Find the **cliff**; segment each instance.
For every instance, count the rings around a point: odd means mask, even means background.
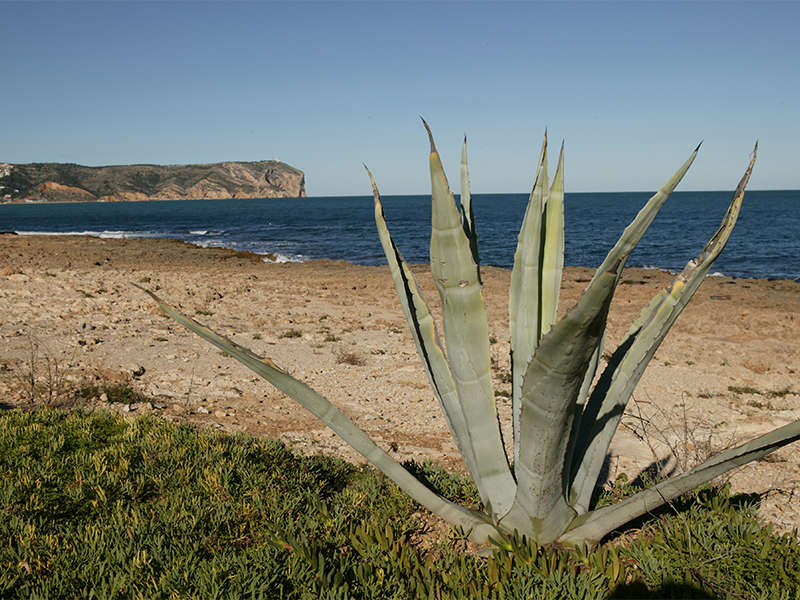
[[[0,201],[28,201],[51,202],[201,199],[306,197],[303,172],[279,161],[261,161],[257,162],[231,162],[191,165],[140,165],[89,167],[74,164],[40,163],[13,165],[0,163]]]

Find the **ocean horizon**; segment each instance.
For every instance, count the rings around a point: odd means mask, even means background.
[[[354,264],[377,265],[386,263],[375,228],[372,195],[278,199],[188,200],[117,203],[17,203],[0,205],[0,231],[12,231],[21,235],[89,235],[102,238],[174,238],[203,247],[221,247],[257,253],[274,262],[298,262],[317,259],[344,260]],[[734,233],[710,273],[732,277],[800,280],[800,190],[748,191]],[[626,265],[679,272],[689,260],[695,258],[718,228],[733,194],[729,192],[673,192]],[[595,268],[652,194],[647,192],[565,194],[565,265]],[[511,268],[528,194],[477,194],[473,198],[482,265]],[[410,264],[429,262],[430,222],[430,195],[383,196],[384,211],[393,239]]]

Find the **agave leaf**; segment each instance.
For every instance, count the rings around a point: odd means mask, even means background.
[[[699,145],[675,174],[650,199],[623,233],[598,269],[589,287],[593,285],[596,279],[618,262],[623,268],[628,257],[635,248],[665,202],[683,178],[697,156]],[[591,362],[584,375],[582,387],[574,407],[575,418],[572,423],[572,430],[564,464],[571,465],[570,473],[573,478],[577,463],[582,455],[575,456],[582,424],[586,418],[583,413],[592,384],[599,366],[605,339],[605,324],[603,324],[603,331]],[[570,497],[570,502],[574,507],[575,496],[574,491]],[[620,268],[618,278],[622,274]]]
[[[545,335],[551,328],[555,322],[557,313],[564,259],[564,177],[563,173],[564,147],[562,143],[557,169],[545,204],[542,224],[543,230],[542,266],[540,276],[541,302],[540,337]]]
[[[383,247],[402,308],[433,391],[443,411],[452,435],[466,464],[478,487],[483,503],[490,502],[490,496],[478,476],[470,435],[459,400],[455,382],[437,333],[434,320],[425,301],[422,293],[411,270],[394,243],[387,228],[380,195],[371,173],[367,170],[372,184],[375,204],[375,216],[378,233]]]
[[[427,488],[386,452],[375,444],[373,440],[340,410],[311,388],[284,372],[268,358],[261,357],[249,350],[218,334],[182,313],[177,309],[163,301],[152,292],[134,284],[153,298],[164,312],[188,329],[228,354],[301,404],[338,434],[350,445],[417,501],[452,525],[472,532],[473,539],[480,541],[496,534],[496,530],[486,519],[485,515],[471,511],[447,500]]]
[[[462,146],[460,188],[461,191],[460,198],[462,213],[462,226],[469,241],[470,248],[477,270],[479,283],[483,283],[480,276],[480,262],[478,250],[477,235],[470,191],[469,179],[467,163],[467,152],[466,135]]]
[[[540,317],[541,228],[545,192],[547,188],[547,135],[545,131],[537,172],[518,238],[511,278],[509,294],[509,309],[510,347],[512,378],[512,410],[515,472],[518,473],[519,457],[521,398],[524,375],[539,342]]]
[[[730,449],[682,474],[671,478],[624,501],[589,512],[575,520],[571,528],[559,541],[566,543],[597,543],[605,536],[626,523],[708,482],[730,470],[761,458],[782,447],[800,439],[800,421],[795,421],[735,448]]]
[[[696,158],[700,145],[696,149],[680,168],[645,205],[634,220],[623,232],[622,236],[611,250],[595,274],[595,278],[607,268],[622,259],[624,265],[629,255],[636,247],[664,203],[680,182]],[[573,432],[569,454],[570,461],[577,441],[578,428],[582,421],[582,413],[598,368],[604,345],[604,335],[597,349],[593,365],[586,373],[583,387],[576,405],[576,418],[573,425]]]
[[[626,227],[617,243],[609,252],[606,258],[596,272],[595,277],[597,277],[619,261],[621,257],[630,255],[650,225],[665,201],[671,194],[683,178],[697,156],[700,146],[699,144],[690,157],[664,186],[650,199],[630,225]]]
[[[469,243],[462,226],[462,220],[451,192],[429,128],[425,124],[431,144],[430,162],[432,190],[431,272],[441,299],[447,356],[456,385],[474,453],[478,475],[484,482],[492,499],[485,507],[496,521],[511,509],[516,488],[505,453],[497,412],[492,382],[488,323],[482,291]]]
[[[586,512],[607,451],[626,406],[647,365],[674,322],[700,285],[729,238],[737,219],[744,195],[756,158],[757,144],[751,161],[733,196],[730,206],[718,230],[695,260],[689,262],[670,287],[658,294],[644,310],[612,356],[607,367],[587,402],[574,459],[575,475],[571,493],[574,504],[579,513]]]
[[[574,412],[573,407],[583,383],[583,375],[591,362],[604,330],[607,314],[618,278],[619,262],[617,267],[601,275],[583,294],[575,307],[544,336],[526,372],[522,395],[520,450],[520,461],[517,470],[518,492],[512,512],[500,523],[505,530],[517,529],[524,534],[533,534],[540,544],[552,541],[562,534],[576,514],[567,502],[565,494],[565,456]]]
[[[636,247],[664,203],[680,182],[694,161],[700,148],[699,144],[696,149],[680,168],[645,205],[631,224],[624,230],[622,235],[595,274],[595,278],[608,267],[614,264],[621,259],[627,262],[627,257]],[[603,345],[602,341],[598,348],[594,367],[586,373],[583,390],[580,396],[576,411],[580,415],[587,398],[599,364]],[[580,425],[580,416],[576,420],[576,425]]]

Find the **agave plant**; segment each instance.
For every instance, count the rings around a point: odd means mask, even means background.
[[[469,189],[465,140],[461,160],[461,210],[452,194],[427,124],[431,147],[432,216],[431,271],[441,299],[445,344],[441,343],[434,320],[410,268],[390,237],[384,217],[380,195],[371,174],[377,228],[401,304],[423,365],[466,466],[480,492],[484,513],[459,506],[426,487],[329,401],[264,358],[211,331],[150,293],[167,314],[247,366],[312,412],[417,501],[449,523],[468,531],[471,539],[479,543],[501,540],[505,534],[522,534],[540,543],[592,544],[629,521],[731,469],[761,457],[800,438],[800,420],[731,450],[619,503],[594,510],[591,501],[610,443],[633,391],[654,353],[722,250],[734,227],[756,156],[755,151],[718,231],[695,259],[690,261],[670,286],[654,297],[613,353],[598,378],[609,306],[627,259],[660,208],[691,166],[698,150],[648,202],[608,254],[575,306],[556,322],[564,249],[563,200],[563,145],[552,185],[548,181],[546,137],[516,250],[510,288],[510,332],[512,372],[513,460],[506,455],[491,379],[490,341],[480,275],[477,238]]]

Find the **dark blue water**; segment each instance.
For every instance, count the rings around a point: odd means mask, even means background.
[[[79,234],[125,238],[173,238],[204,246],[218,246],[271,255],[275,260],[292,261],[325,258],[369,265],[386,264],[375,229],[372,197],[321,197],[300,199],[212,200],[120,203],[0,204],[0,230],[22,233]],[[800,279],[800,191],[748,191],[734,235],[711,271],[741,278]],[[670,197],[627,265],[678,271],[699,253],[718,227],[730,201],[731,192],[676,192]],[[567,194],[565,202],[565,264],[597,267],[624,229],[650,197],[648,193]],[[482,264],[511,268],[517,237],[527,201],[527,194],[477,195],[474,200]],[[408,261],[414,264],[428,262],[430,227],[429,196],[390,196],[383,199],[387,221],[394,239]]]

